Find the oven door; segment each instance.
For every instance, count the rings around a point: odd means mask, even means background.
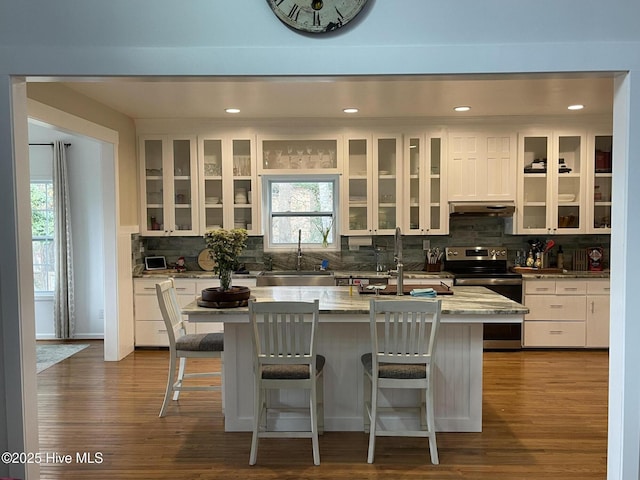
[[[518,350],[522,348],[522,324],[484,324],[483,329],[483,346],[485,350]],[[468,285],[482,286],[521,304],[522,302],[522,278],[516,278],[501,279],[491,278],[466,278],[462,279],[455,278],[454,285]]]

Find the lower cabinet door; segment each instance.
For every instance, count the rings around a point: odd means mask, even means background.
[[[166,327],[164,321],[160,320],[161,321],[135,321],[135,346],[168,346],[169,344]]]
[[[524,321],[524,347],[578,347],[583,348],[585,344],[586,329],[584,321],[568,322],[527,321]]]

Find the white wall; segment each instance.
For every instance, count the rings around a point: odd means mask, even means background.
[[[373,0],[360,19],[343,32],[321,37],[296,34],[276,20],[265,1],[239,0],[228,2],[193,0],[186,3],[170,0],[85,0],[81,2],[73,0],[5,0],[0,3],[0,199],[7,208],[0,209],[0,224],[9,226],[0,233],[4,253],[18,260],[6,262],[0,274],[2,344],[0,351],[4,375],[0,375],[0,403],[6,422],[0,421],[0,447],[10,446],[13,451],[25,450],[38,437],[31,424],[24,430],[33,382],[23,385],[13,380],[21,374],[21,365],[30,361],[30,348],[20,327],[33,316],[33,299],[29,299],[28,282],[19,280],[28,274],[28,260],[19,247],[28,217],[18,203],[28,182],[20,167],[26,156],[22,131],[27,120],[21,104],[13,105],[11,75],[242,75],[427,74],[600,71],[631,71],[623,91],[616,96],[614,138],[628,139],[614,154],[614,184],[639,185],[640,111],[634,99],[640,97],[640,31],[637,27],[640,7],[638,0],[540,0],[536,2],[510,2],[503,0]],[[625,414],[611,416],[608,478],[638,479],[640,467],[638,396],[640,389],[633,344],[637,339],[621,335],[612,335],[612,365],[610,390],[612,394],[610,408]],[[640,217],[634,214],[638,189],[630,189],[631,196],[614,196],[612,245],[621,245],[612,256],[612,265],[619,265],[621,274],[613,277],[612,305],[624,305],[612,317],[612,330],[636,334],[633,299],[640,289],[640,257],[627,250],[640,242]],[[21,88],[13,89],[19,102],[24,102]],[[22,476],[20,469],[12,469],[13,476]],[[0,475],[10,468],[0,464]]]

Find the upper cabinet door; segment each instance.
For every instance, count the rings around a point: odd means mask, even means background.
[[[577,234],[586,232],[586,179],[587,163],[585,153],[585,137],[582,132],[532,132],[520,134],[519,151],[519,194],[516,215],[516,233],[527,234]]]
[[[299,173],[338,173],[342,167],[341,148],[341,140],[335,136],[312,136],[308,135],[296,136],[265,136],[259,138],[259,169],[261,174],[274,173],[292,174]]]
[[[259,195],[255,162],[255,141],[250,135],[245,138],[227,137],[199,137],[200,177],[200,203],[202,207],[200,215],[200,227],[202,234],[208,230],[220,228],[230,229],[237,228],[246,229],[249,235],[261,232],[259,217]]]
[[[402,135],[381,135],[374,136],[373,169],[374,179],[373,183],[374,189],[373,234],[394,234],[396,227],[402,226],[402,208],[401,210],[403,169],[402,154]]]
[[[162,236],[171,235],[198,235],[198,171],[195,136],[141,136],[139,143],[140,154],[141,202],[141,232],[146,235]]]
[[[448,201],[483,201],[487,200],[510,201],[515,201],[516,195],[516,172],[517,168],[516,143],[516,134],[511,132],[502,134],[475,132],[467,133],[454,132],[449,135],[449,152],[447,169],[448,173]]]
[[[444,162],[443,163],[444,143],[441,135],[435,136],[420,134],[409,134],[405,136],[404,161],[404,183],[402,191],[403,225],[403,233],[421,235],[448,234],[448,213],[445,188],[442,182]]]
[[[585,183],[587,171],[585,136],[582,132],[558,133],[554,136],[555,155],[549,167],[553,169],[551,178],[555,180],[553,188],[553,198],[552,202],[555,206],[555,213],[551,219],[552,233],[566,233],[571,234],[586,233]]]
[[[587,229],[588,233],[603,233],[607,234],[611,232],[612,165],[612,149],[613,139],[611,133],[593,133],[589,135],[588,159],[589,180],[587,190],[587,202],[588,208]]]
[[[343,232],[347,235],[371,235],[373,231],[373,183],[371,145],[371,137],[366,135],[360,136],[345,136],[345,160],[342,191],[343,199],[342,204]]]

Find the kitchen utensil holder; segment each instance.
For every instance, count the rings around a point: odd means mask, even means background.
[[[432,263],[434,264],[428,263],[424,266],[426,266],[425,271],[430,272],[440,272],[442,267],[441,261],[437,263]]]

